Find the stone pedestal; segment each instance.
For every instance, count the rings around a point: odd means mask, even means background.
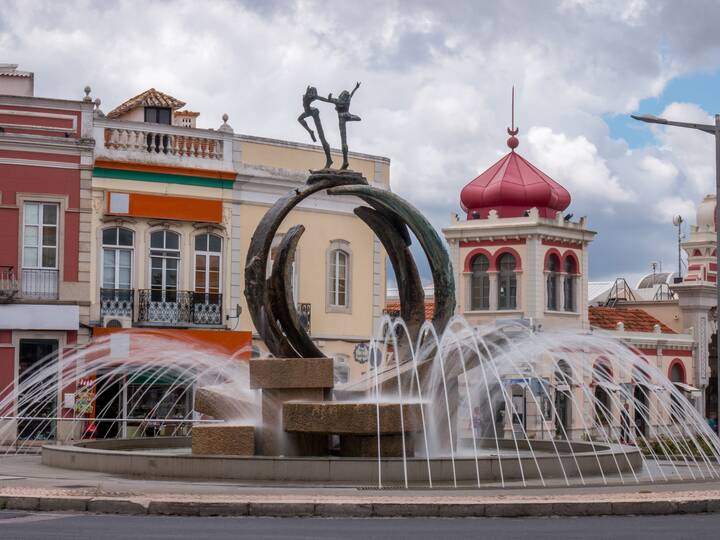
[[[258,437],[258,454],[272,456],[283,455],[287,456],[298,455],[328,455],[328,438],[326,433],[284,433],[282,423],[283,404],[293,401],[324,401],[334,383],[333,358],[318,358],[314,359],[300,358],[265,358],[267,359],[251,359],[249,372],[251,389],[262,389],[262,420],[263,424]]]
[[[195,424],[192,430],[192,455],[233,455],[250,456],[255,454],[255,430],[253,426],[227,424]]]
[[[404,404],[401,409],[397,403],[381,403],[378,407],[376,403],[326,402],[288,402],[283,405],[283,427],[286,432],[302,434],[336,434],[340,436],[340,455],[347,457],[377,457],[377,437],[379,424],[382,457],[403,457],[402,441],[405,436],[405,455],[414,456],[413,433],[422,430],[420,404]]]

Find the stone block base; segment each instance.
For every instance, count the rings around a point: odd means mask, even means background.
[[[378,453],[378,449],[377,436],[347,435],[340,435],[340,455],[343,457],[377,457]],[[403,457],[402,434],[389,434],[387,435],[381,435],[380,443],[380,449],[381,457]],[[407,434],[405,438],[405,455],[408,457],[414,457],[414,440],[411,434]]]
[[[260,455],[273,456],[300,456],[304,455],[317,456],[323,456],[328,454],[327,434],[303,434],[287,433],[283,430],[282,421],[283,407],[286,402],[298,400],[322,400],[324,396],[324,388],[303,388],[269,389],[262,389],[262,427],[260,431],[258,448]]]
[[[192,455],[233,455],[250,456],[255,454],[255,430],[254,426],[225,424],[210,424],[206,425],[194,425],[192,431]]]

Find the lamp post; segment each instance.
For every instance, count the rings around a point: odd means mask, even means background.
[[[716,238],[716,296],[717,306],[720,306],[720,285],[717,280],[718,272],[720,269],[720,227],[718,227],[720,221],[720,114],[715,114],[715,124],[702,124],[672,121],[651,115],[630,115],[635,119],[643,122],[667,125],[698,130],[707,133],[714,135],[715,139],[716,163],[716,206],[715,210]],[[716,363],[717,416],[720,422],[720,341],[716,349],[717,356]]]

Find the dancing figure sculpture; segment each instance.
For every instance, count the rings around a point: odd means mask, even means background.
[[[331,158],[330,147],[325,137],[320,118],[319,110],[311,105],[316,100],[328,102],[328,99],[318,95],[317,89],[312,86],[308,86],[305,93],[302,98],[303,112],[298,118],[298,122],[307,130],[311,137],[313,142],[317,141],[315,134],[306,122],[306,118],[312,117],[315,125],[316,130],[324,151],[326,159],[325,169],[329,169],[333,162]]]
[[[350,92],[343,90],[337,98],[332,98],[332,93],[328,97],[328,101],[334,104],[338,115],[339,127],[340,132],[343,158],[343,162],[341,168],[343,170],[347,169],[349,165],[348,158],[348,150],[346,128],[346,123],[350,121],[361,121],[360,117],[349,112],[350,104],[352,98],[354,94],[360,86],[360,82],[357,82],[353,90]]]
[[[341,170],[349,169],[346,123],[350,121],[361,121],[360,117],[349,112],[351,100],[354,94],[361,85],[358,81],[351,92],[344,90],[335,99],[330,93],[327,98],[319,95],[316,88],[312,86],[308,86],[302,100],[303,106],[303,112],[298,118],[298,122],[308,131],[314,143],[317,140],[313,131],[307,124],[306,119],[312,116],[316,130],[325,153],[326,159],[325,169],[329,169],[333,162],[331,158],[329,145],[325,137],[320,118],[319,110],[311,105],[316,100],[334,104],[338,117],[343,159]]]

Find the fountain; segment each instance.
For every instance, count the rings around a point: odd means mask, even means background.
[[[245,294],[252,320],[272,355],[266,358],[239,359],[184,343],[181,347],[156,336],[146,336],[134,357],[121,363],[106,354],[108,343],[101,339],[56,363],[41,362],[16,392],[0,390],[0,441],[9,453],[33,450],[34,436],[52,421],[56,436],[42,447],[42,463],[56,467],[175,478],[215,478],[254,482],[300,482],[365,486],[507,486],[595,484],[720,478],[720,442],[685,396],[660,372],[625,345],[599,333],[572,331],[536,332],[517,321],[473,327],[456,315],[451,262],[435,229],[411,204],[394,194],[372,187],[358,172],[325,168],[311,173],[304,185],[277,201],[260,222],[249,246],[245,277]],[[332,358],[325,357],[299,323],[293,300],[291,265],[304,226],[291,227],[278,248],[269,279],[266,275],[272,241],[283,219],[300,201],[318,192],[357,197],[366,204],[354,210],[383,243],[399,282],[400,318],[384,317],[369,345],[374,368],[361,380],[335,388]],[[58,387],[76,395],[103,387],[83,402],[109,404],[126,394],[130,404],[157,388],[158,380],[169,379],[152,410],[139,414],[132,406],[119,417],[106,420],[122,426],[119,439],[94,437],[81,407],[72,416],[52,418],[42,412],[57,399]],[[414,236],[428,258],[435,288],[435,313],[432,321],[424,321],[423,290],[409,246]],[[307,102],[305,119],[312,116],[321,135],[319,115]],[[139,436],[151,429],[164,436]],[[342,112],[348,115],[350,92]]]

